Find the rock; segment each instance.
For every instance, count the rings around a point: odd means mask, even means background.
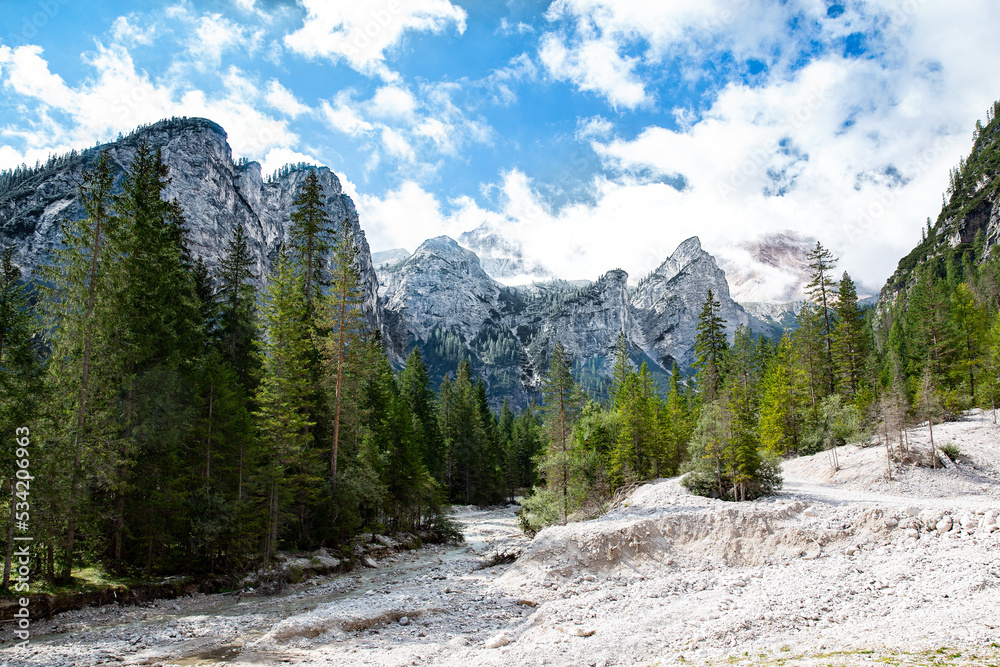
[[[501,633],[484,642],[484,647],[488,649],[500,648],[500,647],[508,645],[510,642],[510,638],[505,633]]]
[[[362,566],[370,568],[377,568],[377,564],[375,560],[368,556],[366,556],[361,559]]]
[[[152,150],[160,149],[171,180],[164,192],[165,199],[178,201],[185,215],[190,250],[193,257],[202,256],[210,270],[215,270],[233,230],[241,223],[246,232],[257,283],[262,287],[290,224],[293,203],[310,169],[294,169],[265,181],[258,162],[235,164],[225,130],[213,121],[202,118],[174,119],[153,123],[117,141],[81,151],[78,156],[52,168],[43,168],[36,176],[31,188],[10,192],[0,192],[0,243],[14,243],[16,262],[30,275],[49,261],[49,254],[60,242],[59,219],[82,219],[84,212],[78,195],[84,169],[91,167],[101,151],[107,153],[117,178],[129,167],[140,141],[146,141]],[[325,166],[314,169],[322,187],[326,211],[334,225],[347,218],[354,235],[366,311],[389,345],[390,355],[401,361],[408,350],[392,344],[383,305],[378,298],[378,282],[365,235],[360,226],[354,204],[344,192],[337,176]]]
[[[917,539],[919,536],[919,531],[913,528],[905,529],[905,534],[907,538]]]
[[[730,333],[743,323],[757,333],[774,333],[730,298],[725,275],[695,236],[681,244],[662,265],[633,289],[628,286],[628,275],[620,269],[609,271],[595,281],[554,281],[511,289],[491,278],[479,256],[445,235],[425,241],[406,259],[379,267],[380,294],[388,311],[397,315],[391,336],[424,346],[446,333],[459,339],[476,366],[480,366],[488,387],[495,377],[513,402],[524,405],[542,377],[548,353],[557,337],[577,363],[597,362],[598,368],[608,368],[609,346],[624,329],[634,350],[669,372],[675,359],[683,368],[694,361],[695,326],[708,288],[721,303],[720,313]],[[516,350],[507,363],[482,363],[481,352],[468,343],[485,337]]]
[[[405,626],[409,625],[410,621],[410,619],[406,616],[402,616],[398,621],[399,625],[404,626]]]
[[[953,524],[952,520],[950,516],[946,516],[936,523],[935,528],[940,535],[951,530]]]
[[[812,506],[807,508],[803,511],[803,515],[809,517],[814,517],[818,516],[818,515],[814,507],[813,508]]]
[[[447,642],[449,646],[457,648],[461,647],[468,646],[470,642],[468,638],[462,635],[457,635],[451,639]]]
[[[907,516],[913,517],[917,516],[920,512],[920,508],[913,506],[911,506],[906,508],[905,512]]]
[[[529,599],[517,599],[516,604],[529,607],[536,607],[538,602]]]
[[[898,520],[892,517],[890,517],[885,519],[884,524],[887,529],[892,529],[898,526]]]
[[[853,545],[846,548],[845,553],[848,556],[853,556],[857,554],[859,550],[857,546]]]

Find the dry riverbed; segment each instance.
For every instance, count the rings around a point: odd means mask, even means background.
[[[774,498],[736,505],[691,496],[673,479],[640,486],[622,506],[598,520],[545,529],[531,542],[518,531],[513,508],[455,510],[467,542],[459,546],[431,546],[395,555],[349,574],[306,581],[273,596],[204,595],[137,607],[103,607],[64,614],[33,626],[38,635],[29,648],[0,650],[0,665],[62,666],[255,664],[260,665],[570,665],[735,664],[812,665],[899,664],[1000,665],[1000,428],[977,412],[964,421],[935,427],[935,441],[953,443],[963,452],[955,468],[936,470],[899,467],[887,481],[884,448],[840,448],[840,471],[833,471],[825,454],[785,463],[786,490]],[[922,447],[923,432],[913,430],[910,446]],[[502,557],[524,552],[515,563]]]

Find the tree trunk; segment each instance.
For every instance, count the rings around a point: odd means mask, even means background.
[[[13,551],[16,495],[16,485],[13,478],[9,481],[11,489],[11,498],[10,519],[8,528],[6,552],[4,566],[3,579],[0,588],[7,590],[9,585],[10,579],[11,564]]]
[[[205,474],[206,482],[210,480],[211,443],[212,437],[212,424],[214,393],[214,380],[210,380],[210,387],[209,408],[208,419],[208,427],[206,451],[206,463]]]

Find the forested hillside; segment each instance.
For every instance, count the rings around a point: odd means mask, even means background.
[[[116,185],[113,166],[104,154],[85,172],[80,197],[86,215],[62,224],[61,243],[36,281],[24,282],[11,245],[5,250],[0,308],[0,417],[5,434],[23,426],[30,430],[31,504],[37,569],[46,579],[68,583],[80,568],[96,564],[119,574],[233,573],[268,564],[278,549],[344,548],[361,530],[447,530],[441,514],[447,502],[494,503],[533,483],[531,459],[541,445],[537,418],[532,412],[492,414],[486,405],[484,385],[462,364],[436,395],[417,351],[397,376],[366,311],[351,224],[332,219],[324,207],[323,188],[315,173],[309,173],[295,199],[290,231],[262,293],[244,226],[236,225],[214,270],[190,253],[184,209],[163,195],[171,176],[160,153],[141,142],[122,181]],[[4,479],[14,478],[13,449],[2,459]],[[8,584],[13,542],[8,535],[4,586]],[[4,505],[13,530],[14,502]]]
[[[695,375],[685,390],[677,372],[665,401],[653,388],[648,369],[631,366],[622,340],[608,404],[588,403],[581,394],[562,389],[558,419],[545,422],[560,424],[559,439],[551,438],[541,469],[546,485],[527,502],[531,512],[526,520],[532,527],[598,512],[627,485],[657,476],[688,471],[683,483],[695,493],[740,500],[768,493],[781,484],[778,465],[782,457],[818,452],[849,441],[875,439],[886,446],[888,476],[895,460],[938,466],[938,456],[924,458],[910,449],[904,431],[909,426],[924,423],[933,445],[933,425],[977,405],[995,411],[1000,395],[1000,256],[997,252],[1000,127],[1000,103],[988,112],[988,124],[977,123],[973,153],[956,168],[937,224],[929,225],[924,241],[904,259],[884,289],[876,309],[861,309],[855,284],[846,271],[837,280],[836,258],[819,243],[808,255],[808,300],[797,317],[797,326],[776,341],[758,337],[741,327],[731,347],[723,334],[718,302],[708,293],[697,329]],[[550,371],[549,393],[556,377],[568,382],[566,373]],[[546,393],[546,414],[551,415],[553,399]],[[838,468],[835,452],[831,452],[831,466]]]

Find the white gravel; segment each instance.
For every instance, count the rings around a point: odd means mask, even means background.
[[[956,444],[963,453],[954,469],[897,468],[888,481],[884,448],[843,447],[839,450],[840,471],[833,471],[825,454],[785,463],[785,490],[776,497],[752,503],[726,503],[690,496],[674,478],[640,486],[622,506],[600,519],[545,529],[531,542],[518,532],[513,508],[455,511],[469,542],[459,547],[431,546],[340,577],[309,581],[274,597],[197,596],[144,608],[104,608],[71,613],[34,626],[42,634],[29,649],[3,649],[0,664],[33,666],[254,664],[351,665],[620,665],[728,663],[797,664],[998,664],[1000,640],[1000,429],[975,412],[964,421],[935,427],[935,442]],[[514,564],[483,567],[491,554],[525,551]],[[926,428],[910,432],[911,447],[925,446]]]

